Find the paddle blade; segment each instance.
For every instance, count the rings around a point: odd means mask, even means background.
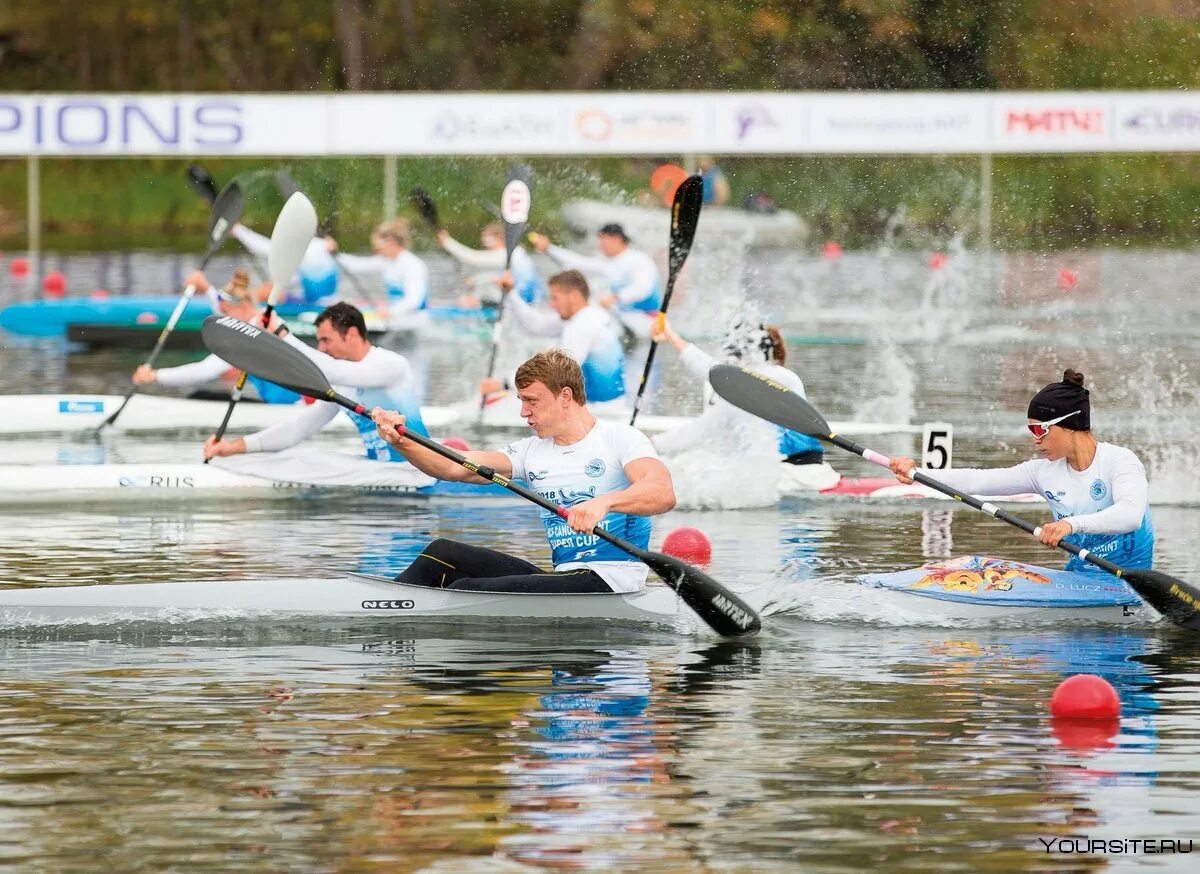
[[[672,588],[676,590],[689,607],[717,633],[727,637],[737,637],[755,633],[761,628],[761,621],[755,610],[733,593],[699,570],[674,557],[655,552],[639,552],[638,557]]]
[[[304,395],[332,399],[335,393],[319,367],[302,353],[270,332],[228,316],[210,315],[202,323],[201,335],[205,346],[214,354],[232,366]]]
[[[501,196],[500,210],[505,229],[505,239],[508,262],[511,262],[511,255],[524,236],[527,228],[532,200],[533,177],[532,170],[528,165],[520,164],[510,168],[507,181]]]
[[[435,202],[427,190],[421,187],[414,187],[410,192],[410,202],[425,222],[432,228],[436,230],[440,227],[439,222],[438,210]]]
[[[279,170],[274,175],[274,182],[277,190],[282,198],[286,201],[294,194],[302,191],[299,184],[291,175],[287,170]]]
[[[316,235],[318,221],[315,209],[309,199],[298,190],[289,197],[278,217],[271,236],[268,265],[272,288],[268,303],[274,306],[281,297],[285,288],[297,271],[304,254]]]
[[[672,208],[672,217],[669,250],[669,273],[676,274],[689,255],[696,231],[703,201],[703,183],[700,175],[693,175],[684,180],[675,192]]]
[[[1121,577],[1136,591],[1138,595],[1166,618],[1177,625],[1194,630],[1200,630],[1200,589],[1167,574],[1149,569],[1122,569]]]
[[[239,184],[234,180],[228,183],[215,199],[210,217],[209,236],[209,251],[214,252],[222,245],[243,214],[245,205],[245,198]]]
[[[197,164],[190,164],[186,170],[186,176],[189,184],[197,194],[206,200],[210,206],[214,204],[218,194],[218,189],[214,179],[205,168]]]
[[[719,363],[709,370],[708,378],[715,392],[729,403],[760,418],[796,432],[824,439],[833,435],[825,419],[803,398],[783,385],[760,373],[741,367]]]

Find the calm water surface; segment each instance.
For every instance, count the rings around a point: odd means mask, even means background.
[[[755,642],[725,645],[704,636],[599,626],[260,620],[0,628],[0,859],[25,870],[502,871],[508,870],[837,871],[1195,870],[1194,855],[1046,852],[1044,840],[1200,839],[1200,652],[1193,638],[1147,619],[1124,627],[909,622],[853,583],[856,573],[902,569],[937,556],[982,553],[1056,565],[1056,557],[1009,527],[959,508],[808,500],[760,510],[674,512],[656,526],[655,545],[671,527],[696,524],[714,538],[713,575],[737,589],[777,581],[781,604]],[[677,320],[697,335],[719,333],[721,302],[738,288],[793,337],[844,342],[793,346],[790,363],[805,379],[811,399],[832,418],[953,422],[956,464],[1005,462],[1029,456],[1021,428],[1027,394],[1074,364],[1089,375],[1100,436],[1129,444],[1147,460],[1155,492],[1159,568],[1198,580],[1196,484],[1195,297],[1200,255],[1117,251],[983,257],[955,251],[941,272],[913,253],[865,252],[831,263],[787,253],[698,253]],[[535,511],[523,505],[310,500],[198,506],[0,508],[0,582],[16,585],[331,577],[347,569],[394,574],[433,536],[457,537],[544,561],[547,551]],[[121,390],[138,354],[90,353],[3,337],[0,362],[9,392]],[[0,462],[194,459],[197,440],[158,437],[0,441]],[[468,397],[485,352],[482,332],[438,333],[402,344],[423,370],[431,403]],[[1046,702],[1062,677],[1083,671],[1107,676],[1123,697],[1119,723],[1082,726],[1051,721]],[[144,291],[169,285],[187,260],[158,257],[103,258],[66,261],[76,291],[92,283]],[[653,403],[666,413],[698,410],[701,393],[668,353]],[[738,487],[738,459],[719,469],[693,472]],[[911,436],[869,440],[882,451],[916,450]],[[870,472],[859,460],[831,457],[844,473]],[[1077,285],[1061,290],[1060,270],[1075,270]],[[450,268],[438,261],[444,300]]]

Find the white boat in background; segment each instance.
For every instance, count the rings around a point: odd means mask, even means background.
[[[212,581],[0,589],[0,626],[43,624],[91,624],[154,620],[173,622],[259,616],[357,617],[393,621],[443,621],[461,619],[556,620],[587,620],[667,626],[680,630],[702,630],[705,626],[671,588],[652,583],[636,594],[520,594],[473,592],[408,585],[384,577],[350,574],[342,578]],[[740,596],[757,609],[761,609],[773,584]]]
[[[358,455],[325,448],[299,447],[277,453],[258,453],[214,460],[211,464],[161,462],[149,463],[0,465],[0,506],[97,502],[133,503],[150,501],[171,502],[242,499],[272,499],[337,494],[417,499],[448,498],[517,500],[510,492],[493,485],[441,482],[404,463],[377,462]]]
[[[85,432],[96,429],[124,401],[122,396],[95,394],[35,394],[27,395],[0,395],[0,435]],[[228,403],[223,400],[203,400],[136,393],[111,429],[115,432],[183,432],[211,433],[223,417]],[[482,427],[489,430],[526,431],[515,394],[511,393],[485,408],[481,422],[477,401],[467,401],[445,406],[423,406],[422,415],[427,427],[442,434],[453,428]],[[295,414],[297,406],[243,402],[236,406],[228,431],[245,434],[275,424]],[[890,433],[921,433],[922,426],[903,423],[834,422],[830,424],[840,433],[867,435]],[[644,415],[638,417],[638,427],[651,435],[690,423],[691,417]],[[622,401],[591,405],[599,419],[628,422],[631,408]],[[346,415],[337,416],[326,428],[351,433],[354,427]]]
[[[703,241],[707,238],[726,238],[745,239],[748,245],[767,246],[793,246],[805,242],[809,236],[809,228],[798,214],[785,210],[778,210],[772,213],[753,212],[729,206],[704,205],[697,228],[697,241]],[[591,235],[604,225],[613,222],[621,224],[637,245],[652,250],[669,238],[670,210],[666,207],[611,203],[588,199],[576,199],[563,204],[562,213],[565,223],[574,230]]]

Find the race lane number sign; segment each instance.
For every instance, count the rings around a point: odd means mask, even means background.
[[[952,468],[952,456],[953,426],[949,423],[928,423],[924,425],[921,443],[922,447],[921,467],[926,470],[946,470]]]

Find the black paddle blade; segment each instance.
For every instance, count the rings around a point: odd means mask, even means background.
[[[476,201],[496,219],[499,220],[502,218],[500,208],[495,204],[484,198],[478,198]]]
[[[411,189],[409,197],[411,203],[421,217],[432,229],[436,230],[440,227],[438,211],[435,201],[426,189],[418,186]]]
[[[728,637],[737,637],[756,633],[761,628],[761,620],[754,609],[703,572],[674,557],[654,552],[639,552],[638,558],[648,566],[665,582],[679,593],[681,598],[718,634]]]
[[[212,206],[218,196],[218,189],[214,179],[205,168],[197,164],[190,164],[186,170],[186,176],[191,187]]]
[[[520,243],[527,229],[533,188],[533,171],[528,165],[520,164],[511,167],[508,174],[508,180],[502,193],[500,207],[502,220],[505,230],[505,238],[508,260],[511,261],[511,254]]]
[[[245,199],[242,190],[236,180],[231,180],[215,199],[210,217],[209,238],[210,242],[209,249],[211,253],[219,248],[242,216],[245,206]]]
[[[1121,577],[1136,591],[1138,595],[1166,618],[1177,625],[1193,630],[1200,630],[1200,590],[1181,580],[1161,572],[1145,569],[1122,569]]]
[[[823,439],[831,437],[831,430],[825,419],[804,399],[783,385],[758,372],[729,364],[717,364],[709,370],[708,378],[715,392],[729,403],[758,417],[793,431]]]
[[[291,175],[287,170],[279,170],[274,175],[274,182],[277,190],[281,197],[285,202],[295,193],[302,191],[300,185]]]
[[[703,202],[703,183],[700,175],[693,175],[684,180],[676,190],[673,201],[669,253],[669,272],[673,274],[677,272],[688,257],[694,239]]]
[[[204,344],[211,352],[232,366],[304,395],[336,401],[338,397],[319,367],[302,353],[272,333],[229,316],[210,315],[203,321],[201,333]]]

